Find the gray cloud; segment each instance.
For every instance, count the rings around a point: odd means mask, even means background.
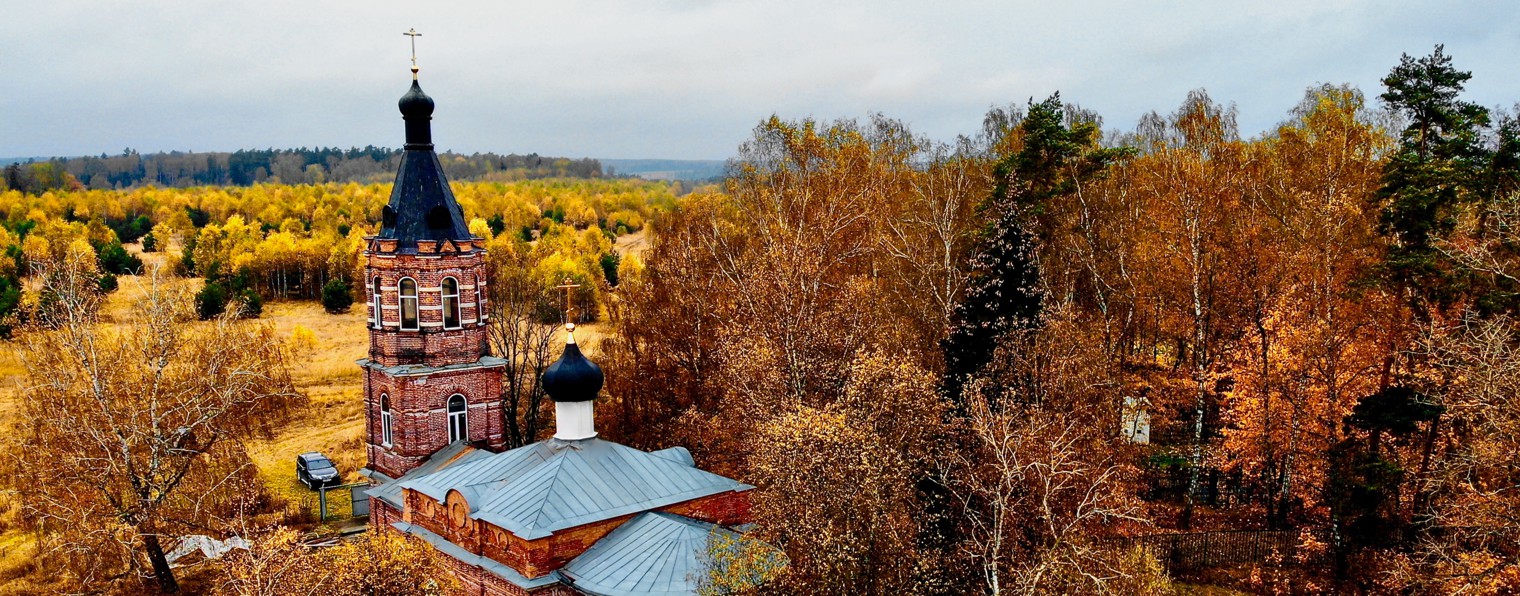
[[[62,0],[0,7],[0,63],[7,81],[0,97],[0,156],[114,153],[129,146],[142,150],[227,150],[250,147],[400,145],[401,129],[394,102],[408,85],[406,28],[417,27],[424,88],[438,101],[434,135],[441,146],[463,151],[531,152],[571,156],[725,158],[766,116],[835,118],[877,111],[908,121],[915,130],[943,140],[976,130],[987,107],[1060,93],[1103,114],[1109,127],[1128,128],[1146,111],[1172,111],[1190,89],[1206,87],[1217,100],[1236,102],[1247,135],[1266,130],[1282,119],[1310,84],[1350,82],[1375,97],[1381,79],[1404,52],[1419,55],[1444,42],[1460,68],[1474,71],[1468,98],[1491,107],[1520,101],[1520,80],[1509,63],[1520,48],[1520,13],[1504,2],[1435,3],[1297,0],[1255,3],[1204,1],[941,2],[665,1],[464,2],[436,3],[295,1],[86,3]]]

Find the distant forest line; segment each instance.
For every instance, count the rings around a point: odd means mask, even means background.
[[[129,148],[118,155],[55,158],[7,164],[0,179],[0,190],[14,189],[35,195],[49,190],[122,189],[151,185],[162,187],[223,186],[244,186],[261,183],[318,184],[329,182],[381,183],[392,180],[403,150],[368,146],[359,149],[320,148],[241,150],[234,152],[175,152],[143,154]],[[600,178],[609,176],[598,159],[486,153],[462,154],[445,152],[438,155],[447,175],[455,181],[509,181],[549,178]]]

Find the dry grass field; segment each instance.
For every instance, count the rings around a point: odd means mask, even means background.
[[[644,254],[650,247],[651,238],[647,229],[635,233],[627,234],[618,237],[614,245],[614,250],[621,255],[632,255],[640,259],[644,258]]]
[[[249,452],[268,488],[291,504],[310,512],[316,495],[297,480],[294,468],[294,456],[307,451],[321,451],[333,459],[349,482],[361,480],[356,471],[364,466],[361,369],[354,362],[366,354],[368,343],[361,309],[335,315],[326,313],[319,304],[308,302],[267,303],[262,319],[274,326],[279,336],[287,339],[291,347],[291,370],[298,389],[309,398],[309,403],[273,439],[251,443]],[[343,501],[348,495],[342,494],[335,501]],[[347,510],[347,502],[341,502],[342,509]]]
[[[20,512],[10,494],[4,494],[0,499],[0,594],[10,594],[15,589],[39,588],[30,582],[20,580],[33,572],[33,561],[36,550],[36,542],[30,533],[19,530]],[[10,429],[15,423],[14,415],[20,400],[23,368],[15,350],[8,346],[0,346],[0,432],[10,435]]]

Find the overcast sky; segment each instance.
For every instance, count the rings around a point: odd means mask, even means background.
[[[219,151],[263,147],[401,145],[403,131],[395,103],[409,85],[409,47],[402,31],[416,27],[423,88],[437,101],[433,137],[441,149],[620,158],[724,159],[764,117],[858,117],[877,111],[908,122],[913,130],[945,141],[977,130],[987,108],[1060,94],[1102,114],[1108,128],[1130,129],[1145,111],[1173,111],[1191,88],[1206,88],[1216,100],[1238,104],[1242,132],[1249,136],[1271,128],[1316,82],[1353,83],[1373,98],[1401,53],[1424,55],[1443,42],[1459,68],[1473,72],[1466,98],[1492,108],[1520,102],[1520,9],[1514,2],[1278,1],[1134,1],[952,2],[563,0],[454,2],[334,2],[313,0],[84,2],[0,0],[0,157],[119,153],[122,149]]]

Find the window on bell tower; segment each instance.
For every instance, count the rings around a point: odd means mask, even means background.
[[[419,329],[417,286],[415,280],[408,278],[402,278],[399,285],[400,326],[402,330],[410,330],[414,331]]]
[[[447,410],[449,441],[451,443],[468,438],[467,415],[467,404],[465,398],[458,393],[449,398]]]
[[[382,393],[380,397],[380,415],[382,439],[382,445],[388,447],[393,444],[392,423],[392,415],[387,394]]]
[[[478,273],[475,277],[475,305],[476,309],[475,320],[478,325],[485,325],[485,291],[484,280]]]
[[[383,328],[383,313],[381,293],[381,278],[377,276],[373,278],[372,295],[373,317],[374,315],[373,325],[375,329],[379,329]]]
[[[457,329],[461,328],[459,285],[456,279],[452,277],[447,277],[442,280],[441,288],[443,315],[444,329]]]

